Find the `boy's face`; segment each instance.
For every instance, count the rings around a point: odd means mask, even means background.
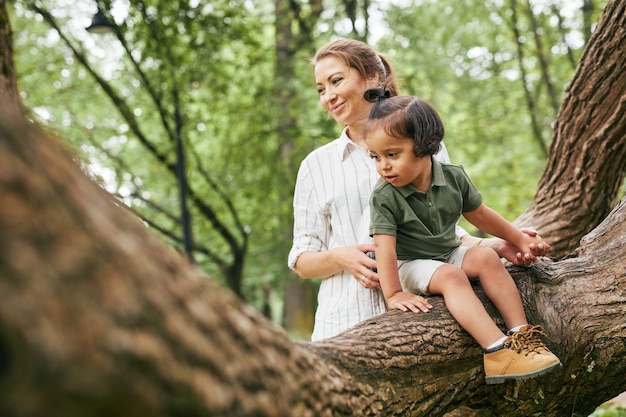
[[[388,135],[383,128],[377,128],[370,131],[367,136],[366,141],[371,158],[375,161],[378,174],[393,186],[400,187],[404,186],[408,184],[412,184],[418,188],[419,180],[424,178],[427,173],[429,179],[430,177],[431,165],[430,156],[416,157],[414,153],[414,143],[412,139],[406,138],[396,138]]]

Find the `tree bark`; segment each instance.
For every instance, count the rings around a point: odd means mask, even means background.
[[[13,55],[13,37],[6,5],[6,0],[0,0],[0,97],[5,105],[10,106],[19,111],[24,111],[19,98],[18,91],[17,80]]]
[[[527,381],[488,386],[484,382],[481,349],[447,312],[441,298],[433,296],[434,312],[427,314],[391,312],[361,324],[335,338],[318,343],[294,343],[257,312],[217,286],[181,255],[169,250],[141,222],[83,174],[60,145],[19,118],[2,116],[0,123],[0,321],[0,416],[130,415],[145,416],[185,415],[285,416],[444,415],[461,411],[475,415],[560,416],[571,412],[588,413],[599,403],[620,393],[626,378],[626,335],[623,318],[626,295],[626,204],[622,203],[596,230],[585,238],[576,256],[555,263],[546,259],[530,268],[514,268],[530,321],[544,326],[550,336],[548,344],[563,361],[564,369]],[[478,287],[476,288],[497,323],[503,324]]]
[[[626,171],[626,52],[626,37],[623,32],[626,25],[626,2],[612,1],[606,7],[604,13],[583,54],[573,79],[567,88],[556,122],[547,164],[532,205],[516,220],[516,224],[535,226],[553,246],[552,255],[558,257],[565,256],[576,249],[582,236],[589,232],[601,222],[616,204]]]
[[[435,308],[429,315],[393,311],[365,322],[332,339],[317,343],[291,342],[281,330],[229,292],[217,286],[184,258],[166,247],[143,223],[82,173],[74,158],[56,141],[0,101],[0,275],[0,416],[9,416],[301,416],[503,416],[558,416],[587,415],[599,404],[621,392],[626,382],[626,328],[623,321],[626,302],[626,201],[620,203],[562,260],[543,259],[529,268],[515,267],[510,269],[520,289],[530,321],[545,327],[548,345],[562,360],[564,368],[534,379],[491,386],[484,384],[481,349],[447,312],[440,297],[430,298]],[[570,175],[589,193],[605,197],[614,191],[609,176],[586,148],[595,145],[597,159],[617,170],[623,170],[624,102],[622,61],[600,61],[616,64],[611,71],[595,65],[596,55],[587,51],[568,94],[581,98],[565,100],[557,126],[557,140],[567,136],[571,148],[560,151],[562,143],[553,145],[552,158],[576,161],[571,152],[584,149],[582,172],[552,161],[553,175]],[[610,3],[598,31],[616,28],[602,40],[623,52],[622,26],[615,28],[614,21],[623,22],[625,4]],[[497,324],[503,323],[479,287],[475,288]],[[560,188],[549,195],[543,182],[543,200],[571,196]],[[598,104],[581,105],[603,96],[603,112]],[[564,230],[563,223],[549,233]],[[575,198],[583,192],[572,188]]]

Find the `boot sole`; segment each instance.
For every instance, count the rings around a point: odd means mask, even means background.
[[[560,361],[558,361],[553,364],[547,366],[543,368],[529,373],[519,374],[511,374],[490,376],[486,376],[485,379],[486,384],[499,384],[503,383],[507,380],[521,380],[533,378],[544,374],[549,372],[553,370],[557,367],[562,365]]]

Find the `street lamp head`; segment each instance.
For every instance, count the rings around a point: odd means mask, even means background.
[[[90,25],[85,29],[91,33],[101,34],[108,33],[113,31],[115,27],[114,23],[108,18],[102,10],[98,10],[98,11],[94,16]]]

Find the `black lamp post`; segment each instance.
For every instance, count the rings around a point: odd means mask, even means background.
[[[114,25],[110,19],[106,15],[99,7],[97,13],[93,16],[91,24],[86,28],[87,32],[101,34],[112,32],[114,29]]]
[[[193,246],[190,216],[187,206],[187,198],[185,156],[181,135],[182,117],[176,107],[176,122],[175,137],[176,145],[175,149],[176,153],[176,175],[178,183],[180,201],[181,223],[182,229],[184,250],[189,260],[193,263]],[[115,25],[98,5],[98,11],[94,16],[90,25],[86,29],[89,33],[103,34],[111,32],[115,29]],[[175,89],[175,97],[178,97],[178,93]]]

